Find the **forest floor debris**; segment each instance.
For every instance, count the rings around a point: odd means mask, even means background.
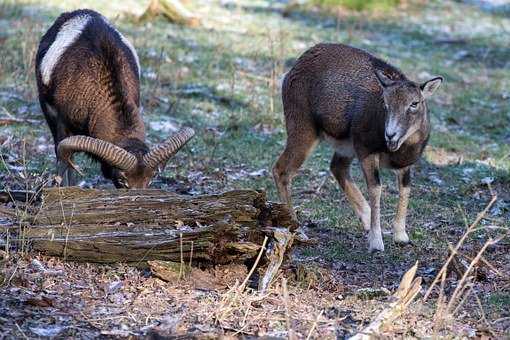
[[[366,13],[326,13],[298,11],[283,14],[284,1],[190,1],[185,4],[201,18],[201,27],[192,28],[169,24],[165,19],[142,23],[133,22],[127,12],[143,12],[147,4],[140,1],[56,0],[0,1],[0,109],[0,116],[17,121],[0,127],[0,190],[35,190],[54,183],[53,142],[38,105],[34,75],[34,58],[40,36],[60,12],[78,7],[91,7],[105,14],[135,45],[142,65],[141,95],[149,143],[155,144],[166,138],[174,126],[189,125],[201,132],[154,181],[154,187],[185,194],[206,194],[245,188],[266,189],[269,200],[277,200],[270,173],[271,165],[284,147],[285,136],[279,87],[282,76],[305,49],[321,41],[343,42],[365,49],[390,61],[418,81],[435,74],[445,76],[445,86],[430,103],[432,130],[429,146],[414,170],[408,224],[412,245],[396,246],[391,240],[391,221],[397,193],[390,173],[383,172],[382,223],[387,250],[382,254],[368,255],[362,227],[328,171],[332,150],[322,144],[294,180],[294,201],[306,235],[315,242],[297,245],[264,296],[250,288],[259,277],[254,276],[241,294],[236,289],[251,267],[200,268],[202,277],[213,278],[214,286],[194,285],[188,279],[166,283],[147,270],[121,265],[93,265],[61,262],[57,259],[25,253],[24,243],[17,251],[6,235],[0,235],[0,336],[21,338],[50,336],[83,338],[136,336],[146,334],[207,334],[288,336],[289,329],[298,337],[344,338],[364,329],[388,304],[388,295],[361,301],[355,293],[364,289],[396,291],[403,274],[418,260],[417,275],[427,289],[470,224],[496,193],[498,199],[463,245],[462,255],[446,269],[443,293],[449,297],[484,244],[510,227],[510,118],[508,114],[510,21],[503,6],[486,11],[473,1],[405,1],[406,6],[377,16]],[[392,326],[387,336],[426,337],[436,333],[444,337],[508,336],[510,332],[510,242],[508,238],[487,247],[468,282],[472,293],[454,317],[441,327],[435,326],[437,287],[425,304],[418,298]],[[84,187],[109,187],[96,165],[79,156],[77,162],[88,171],[80,184]],[[0,224],[4,225],[17,206],[11,202],[0,205]],[[359,167],[354,166],[353,177],[359,183],[363,182]]]

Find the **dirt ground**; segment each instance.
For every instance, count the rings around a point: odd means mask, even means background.
[[[359,332],[392,300],[388,295],[396,290],[405,269],[398,263],[385,263],[384,257],[368,259],[373,263],[353,262],[326,263],[319,258],[303,258],[300,254],[302,247],[297,247],[268,291],[263,294],[256,292],[257,275],[251,279],[247,291],[239,292],[237,288],[248,272],[246,265],[227,265],[201,269],[194,268],[190,276],[174,282],[166,282],[153,275],[149,269],[131,267],[126,265],[100,265],[64,262],[60,259],[41,256],[2,253],[0,280],[3,284],[0,293],[0,338],[67,337],[86,339],[100,337],[123,338],[137,337],[156,338],[217,338],[256,337],[287,338],[290,331],[299,338],[345,338]],[[379,336],[394,337],[429,337],[433,329],[438,336],[457,337],[503,336],[510,326],[510,320],[507,316],[493,321],[476,306],[481,296],[494,290],[495,285],[508,284],[499,279],[497,273],[480,265],[472,279],[476,292],[469,296],[454,318],[443,319],[441,326],[435,319],[437,294],[433,294],[428,303],[416,302],[399,318],[387,326]],[[417,275],[423,278],[423,293],[434,277],[443,259],[431,254],[429,261],[421,263]],[[486,258],[503,272],[508,272],[508,253],[499,246],[489,250]],[[453,269],[448,271],[445,295],[451,294],[460,275]],[[312,233],[313,237],[329,238],[334,235]],[[282,287],[283,278],[288,286],[288,299]],[[505,263],[494,263],[493,258],[504,259]]]
[[[508,233],[510,225],[510,92],[510,19],[508,5],[486,1],[401,1],[401,6],[374,13],[301,7],[286,13],[286,1],[217,1],[197,0],[185,2],[201,19],[203,26],[192,28],[173,25],[163,19],[141,24],[131,18],[145,9],[141,1],[53,0],[0,1],[0,118],[15,122],[0,126],[0,189],[35,190],[44,185],[55,185],[53,142],[40,110],[34,80],[34,56],[40,37],[62,11],[86,6],[102,12],[132,41],[139,54],[142,67],[141,88],[148,142],[153,146],[181,126],[192,126],[198,133],[155,180],[152,186],[190,196],[243,188],[266,190],[270,200],[278,200],[269,170],[284,146],[285,136],[279,87],[282,76],[305,49],[321,41],[343,42],[365,49],[390,61],[419,82],[438,74],[447,81],[430,101],[432,135],[425,153],[414,169],[408,223],[411,245],[397,246],[391,240],[391,223],[398,195],[392,174],[383,173],[382,219],[385,253],[369,254],[361,225],[329,172],[331,149],[322,144],[303,166],[294,182],[293,197],[303,231],[313,240],[308,244],[296,244],[267,293],[256,293],[257,272],[244,292],[237,289],[251,268],[243,264],[195,268],[190,276],[170,283],[159,279],[147,268],[67,262],[28,251],[29,240],[13,240],[3,227],[15,223],[5,212],[12,204],[0,205],[0,339],[37,338],[256,338],[347,338],[362,330],[390,303],[404,273],[418,261],[417,276],[422,278],[422,290],[403,315],[384,328],[378,336],[390,338],[510,338],[510,239],[506,237],[488,247],[464,281],[461,276],[485,243]],[[497,199],[465,242],[446,272],[442,293],[437,285],[426,302],[422,300],[455,245],[495,194]],[[80,187],[111,188],[111,184],[101,176],[97,164],[79,156],[77,162],[87,172],[80,180]],[[462,281],[465,289],[448,314],[440,313]],[[353,165],[353,178],[363,184],[358,165]]]

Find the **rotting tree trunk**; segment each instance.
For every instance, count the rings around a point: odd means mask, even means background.
[[[249,190],[238,190],[215,195],[185,196],[154,189],[142,190],[101,190],[71,187],[45,189],[42,194],[40,207],[28,222],[23,235],[32,245],[32,249],[53,256],[63,257],[68,260],[107,263],[122,262],[138,264],[150,260],[183,261],[203,262],[218,264],[244,260],[255,257],[265,236],[272,237],[275,228],[295,228],[291,216],[284,205],[267,202],[264,192]]]
[[[140,16],[139,20],[143,21],[152,19],[157,16],[162,15],[170,21],[174,23],[194,27],[200,26],[200,20],[188,10],[183,6],[179,0],[151,0],[147,8],[144,13]]]

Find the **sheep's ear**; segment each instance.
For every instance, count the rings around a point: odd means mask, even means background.
[[[383,88],[393,85],[395,82],[395,81],[389,78],[383,71],[379,70],[375,70],[375,74],[378,81]]]
[[[426,98],[430,97],[437,89],[442,84],[443,80],[443,78],[439,76],[431,79],[427,81],[420,85],[420,88],[423,96]]]

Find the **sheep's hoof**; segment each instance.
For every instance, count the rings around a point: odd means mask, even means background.
[[[404,230],[403,232],[395,233],[394,232],[393,238],[395,243],[400,244],[406,244],[410,243],[410,240],[408,235]]]
[[[379,251],[383,252],[384,250],[384,245],[382,237],[379,233],[379,235],[372,235],[372,233],[369,233],[369,252],[373,253],[374,252]]]
[[[364,231],[369,232],[371,228],[370,223],[370,222],[367,223],[363,222],[362,225],[363,223],[363,227]]]
[[[360,218],[362,222],[364,230],[367,232],[369,232],[371,228],[370,212],[368,211],[369,212],[364,212]]]

